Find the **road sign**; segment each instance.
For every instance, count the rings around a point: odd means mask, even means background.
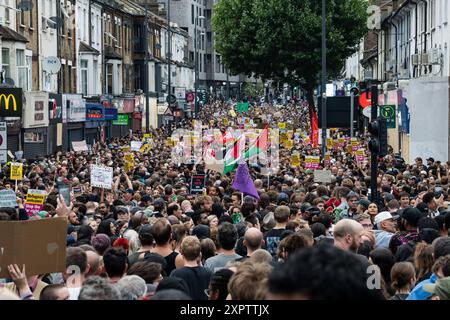
[[[164,111],[164,116],[173,116],[173,114],[171,110],[169,109],[171,108],[167,108],[165,112]]]
[[[390,129],[394,129],[396,126],[396,106],[394,105],[383,105],[385,106],[380,106],[380,117],[386,120],[387,122],[387,128]]]
[[[177,101],[177,97],[175,95],[171,94],[172,95],[168,95],[166,101],[167,103],[171,104],[171,105],[176,103]]]

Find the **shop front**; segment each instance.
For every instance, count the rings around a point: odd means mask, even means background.
[[[25,99],[23,117],[23,150],[24,152],[23,157],[26,159],[35,159],[40,156],[44,156],[49,154],[48,146],[49,114],[49,94],[46,92],[24,92]]]
[[[112,125],[113,121],[117,121],[118,119],[118,113],[117,109],[113,108],[105,108],[105,120],[106,124],[104,128],[104,131],[105,139],[109,139],[113,137],[112,130]]]
[[[106,124],[105,119],[105,109],[103,105],[99,103],[86,103],[86,116],[85,129],[84,131],[86,143],[91,146],[95,141],[101,140],[101,136],[102,130],[104,133],[104,128]]]
[[[63,122],[66,121],[67,123],[65,130],[65,139],[63,139],[64,150],[72,150],[72,142],[83,141],[84,139],[84,123],[86,120],[86,105],[81,95],[71,94],[63,94]],[[65,119],[65,113],[68,116]],[[65,106],[66,112],[64,109]]]

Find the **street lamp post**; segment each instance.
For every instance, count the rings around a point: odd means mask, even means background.
[[[198,49],[197,28],[198,22],[200,18],[202,20],[206,18],[203,16],[199,16],[197,15],[195,19],[194,34],[194,50],[195,70],[195,119],[196,117],[197,119],[199,111],[198,100],[197,94],[198,96],[198,75],[199,63],[198,54],[199,56]]]
[[[326,106],[326,92],[327,70],[327,65],[326,67],[327,59],[326,34],[326,0],[322,0],[322,91],[322,122],[322,143],[323,155],[325,158],[326,150],[327,127]]]

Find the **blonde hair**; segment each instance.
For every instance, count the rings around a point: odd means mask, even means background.
[[[183,239],[183,240],[181,244],[181,253],[187,262],[188,261],[194,261],[201,256],[201,244],[199,239],[195,236],[188,236]]]
[[[268,278],[273,268],[267,263],[255,263],[252,261],[247,261],[242,263],[238,266],[235,274],[231,278],[228,285],[228,290],[232,300],[264,300],[268,290]]]

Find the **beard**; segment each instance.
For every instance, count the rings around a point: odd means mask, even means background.
[[[349,250],[355,253],[356,253],[360,245],[359,244],[356,240],[357,239],[353,238]]]

